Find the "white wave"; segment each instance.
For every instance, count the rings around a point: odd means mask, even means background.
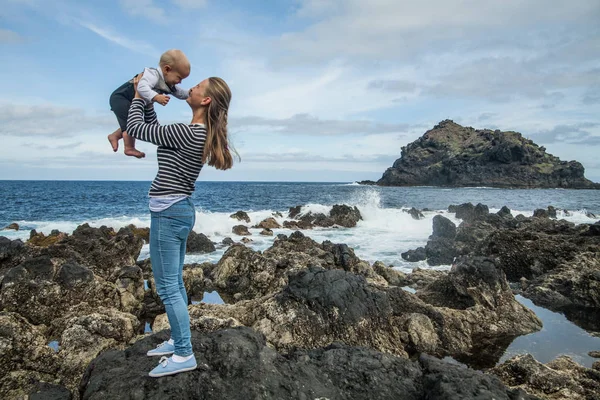
[[[424,218],[416,221],[406,212],[409,208],[382,208],[380,190],[373,188],[368,188],[355,194],[345,202],[351,206],[357,206],[363,218],[355,228],[317,228],[302,232],[319,243],[326,240],[336,243],[343,243],[353,248],[358,257],[370,262],[380,261],[404,272],[409,272],[416,267],[431,268],[424,262],[412,264],[401,259],[401,253],[425,245],[432,232],[432,221],[435,215],[444,215],[457,225],[463,222],[445,210],[423,212]],[[274,229],[274,236],[260,236],[261,229],[252,227],[271,216],[282,226],[284,221],[288,219],[288,210],[269,210],[246,211],[251,220],[249,223],[230,218],[231,212],[213,212],[197,209],[194,230],[205,234],[214,242],[220,244],[225,237],[230,237],[235,241],[240,241],[242,237],[232,234],[232,228],[236,225],[243,224],[250,228],[252,242],[247,245],[256,250],[262,251],[271,246],[275,237],[280,233],[288,235],[294,231],[284,228]],[[24,229],[19,231],[1,231],[0,235],[15,239],[27,240],[31,229],[48,234],[54,229],[69,233],[82,223],[86,222],[95,228],[104,225],[117,229],[132,224],[141,227],[148,227],[150,223],[150,216],[121,217],[103,218],[87,221],[15,221]],[[592,223],[596,220],[588,218],[586,210],[560,211],[556,215],[577,224],[584,223]],[[186,262],[217,262],[226,250],[226,246],[219,247],[213,254],[196,255],[186,255]],[[331,205],[313,203],[301,206],[301,215],[309,212],[328,214],[331,209]],[[521,214],[528,217],[533,215],[533,210],[510,210],[514,216]],[[140,259],[148,258],[150,249],[145,244],[140,255]],[[448,269],[450,266],[441,266],[434,269]],[[496,212],[500,209],[490,209],[490,212]],[[282,216],[274,215],[277,211]]]

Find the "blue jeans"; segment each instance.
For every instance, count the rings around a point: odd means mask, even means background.
[[[186,198],[172,205],[168,209],[158,212],[151,212],[150,243],[150,255],[157,292],[165,306],[166,311],[171,329],[171,336],[174,342],[175,349],[174,354],[185,357],[192,354],[191,335],[188,308],[188,299],[183,280],[183,267],[188,235],[195,223],[195,208],[190,198]]]

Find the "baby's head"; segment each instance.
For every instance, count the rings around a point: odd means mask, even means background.
[[[162,54],[159,63],[161,69],[166,83],[172,86],[181,83],[181,81],[189,76],[191,68],[189,60],[181,50],[175,49],[171,49]]]

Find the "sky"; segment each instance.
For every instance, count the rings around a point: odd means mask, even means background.
[[[0,67],[3,90],[0,103],[0,179],[152,180],[157,170],[155,146],[138,142],[138,148],[148,155],[143,161],[113,152],[105,136],[119,126],[107,103],[111,92],[145,67],[156,67],[161,53],[173,47],[184,51],[192,63],[191,75],[181,83],[186,89],[211,76],[219,76],[228,83],[233,93],[228,126],[230,138],[242,159],[228,172],[205,166],[199,179],[222,181],[325,181],[348,182],[366,179],[377,180],[400,155],[401,147],[417,139],[441,120],[450,119],[464,126],[517,131],[562,159],[582,162],[589,180],[600,181],[600,0],[368,0],[0,0]],[[191,121],[190,106],[174,97],[166,107],[155,105],[161,124]]]

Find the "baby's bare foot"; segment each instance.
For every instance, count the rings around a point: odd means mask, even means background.
[[[145,153],[142,152],[137,150],[138,149],[126,147],[124,151],[124,154],[128,156],[133,156],[140,159],[145,157]]]
[[[108,140],[110,143],[114,152],[116,152],[118,149],[118,142],[120,138],[119,136],[115,135],[115,133],[114,133],[107,135]]]

